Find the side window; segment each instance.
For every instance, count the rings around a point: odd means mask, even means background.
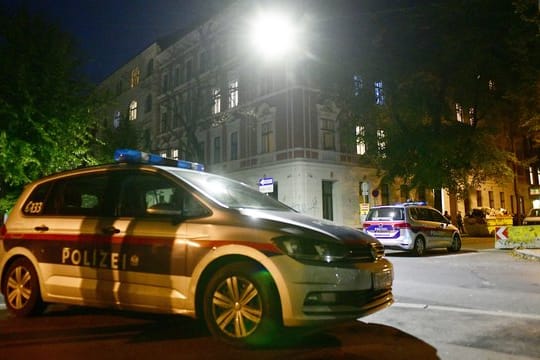
[[[448,222],[448,220],[441,214],[437,211],[432,209],[428,210],[430,211],[432,221],[434,221],[444,223]]]
[[[131,173],[122,180],[120,191],[120,195],[116,212],[117,216],[137,217],[148,216],[176,215],[186,217],[199,217],[209,215],[209,210],[204,206],[192,195],[180,186],[169,180],[161,176],[155,174],[141,173]]]
[[[44,212],[45,204],[46,197],[48,193],[51,186],[50,182],[43,184],[39,185],[30,195],[27,199],[23,206],[23,214],[32,216],[33,215],[40,215]]]
[[[431,217],[428,209],[426,208],[417,208],[418,216],[418,220],[427,221],[431,221]]]
[[[411,218],[414,220],[418,220],[419,219],[418,214],[418,209],[413,207],[408,209],[410,217]]]
[[[43,214],[50,215],[75,216],[103,216],[107,215],[105,207],[106,192],[107,186],[107,175],[86,175],[58,181],[54,184],[51,195],[48,197]]]

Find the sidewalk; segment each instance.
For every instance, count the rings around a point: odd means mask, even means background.
[[[513,255],[521,257],[530,260],[536,261],[540,261],[540,249],[534,249],[513,249]],[[491,237],[475,237],[469,236],[466,234],[462,234],[462,244],[465,245],[468,243],[470,244],[479,243],[483,243]]]

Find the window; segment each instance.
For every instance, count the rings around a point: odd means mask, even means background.
[[[206,51],[201,51],[200,55],[199,56],[199,68],[201,73],[203,73],[209,70],[209,59],[208,52]]]
[[[176,66],[174,72],[174,86],[177,87],[181,84],[181,71],[180,66]]]
[[[505,194],[504,192],[500,192],[499,194],[500,202],[500,206],[502,209],[506,209],[505,198]]]
[[[238,132],[235,131],[230,134],[230,160],[237,160],[238,158]]]
[[[404,202],[408,200],[409,198],[409,188],[406,184],[402,184],[401,186],[400,184],[400,197],[402,202]]]
[[[488,195],[489,207],[491,208],[495,208],[494,198],[494,194],[493,191],[488,191]]]
[[[482,207],[483,205],[482,196],[482,192],[479,190],[476,191],[477,203],[477,207]]]
[[[374,83],[375,91],[375,103],[378,105],[383,105],[384,103],[384,98],[383,85],[382,81],[378,81]]]
[[[150,94],[148,94],[145,101],[145,112],[147,113],[151,111],[152,111],[152,95]]]
[[[221,137],[218,136],[214,138],[213,158],[213,163],[217,163],[221,162]]]
[[[166,93],[168,91],[169,87],[169,79],[168,74],[164,74],[162,80],[162,87],[161,91],[162,93]]]
[[[113,121],[113,127],[116,128],[114,129],[119,128],[121,120],[121,113],[120,111],[116,111],[114,114]]]
[[[161,119],[160,130],[161,133],[166,133],[164,132],[168,131],[168,114],[165,110],[161,115]]]
[[[171,157],[176,160],[180,159],[179,158],[179,150],[177,149],[171,149]]]
[[[261,151],[262,153],[266,153],[270,152],[274,150],[273,141],[273,133],[272,122],[266,122],[261,125]]]
[[[386,151],[385,132],[384,130],[380,129],[378,130],[377,131],[377,148],[380,156],[385,157],[386,157],[385,151]]]
[[[355,134],[356,136],[356,154],[359,155],[365,155],[366,153],[365,134],[365,127],[363,126],[356,126]]]
[[[390,194],[389,185],[387,184],[382,184],[381,187],[381,201],[383,205],[385,204],[389,204],[390,202]]]
[[[328,181],[322,180],[322,192],[323,218],[329,220],[333,220],[333,181]]]
[[[193,73],[193,63],[192,59],[190,59],[186,61],[185,66],[185,77],[186,81],[190,81],[192,79]]]
[[[153,71],[154,64],[153,59],[150,59],[147,64],[147,76],[148,76],[152,75]]]
[[[461,105],[456,103],[455,107],[456,113],[456,115],[457,121],[463,123],[464,121],[463,113],[463,109]]]
[[[132,101],[130,104],[129,109],[129,120],[132,120],[130,121],[136,120],[137,116],[137,103],[136,101]]]
[[[119,194],[118,216],[135,217],[154,217],[165,216],[169,217],[176,212],[184,217],[199,217],[208,215],[208,210],[189,193],[181,187],[162,177],[152,174],[137,174],[133,173],[123,178],[120,189]]]
[[[213,105],[212,112],[213,114],[217,114],[220,113],[221,98],[220,94],[220,90],[219,88],[216,88],[212,89],[212,99]]]
[[[118,96],[122,93],[123,89],[123,86],[121,81],[118,81],[116,85],[116,96]]]
[[[233,81],[229,81],[228,87],[229,93],[229,109],[231,109],[237,106],[238,106],[238,80],[231,80]]]
[[[53,188],[51,196],[44,209],[44,214],[53,215],[68,215],[78,216],[101,215],[109,215],[104,207],[105,196],[108,175],[90,176],[83,176],[57,182]]]
[[[359,96],[363,87],[363,83],[362,78],[358,75],[354,75],[353,78],[353,92],[354,96]]]
[[[335,121],[330,119],[321,119],[322,146],[323,150],[335,150]]]
[[[140,71],[138,67],[136,67],[132,70],[131,75],[131,88],[133,88],[139,85],[140,77]]]

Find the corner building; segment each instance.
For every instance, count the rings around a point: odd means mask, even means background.
[[[299,45],[281,59],[267,59],[256,51],[250,36],[250,24],[257,10],[250,2],[238,1],[211,18],[195,26],[158,40],[106,79],[100,86],[100,90],[114,94],[114,103],[103,111],[104,123],[110,127],[118,126],[118,120],[131,122],[138,129],[140,149],[169,157],[201,162],[209,172],[227,175],[257,188],[260,179],[269,178],[273,179],[273,192],[268,194],[301,212],[359,228],[361,221],[360,203],[375,205],[402,201],[413,198],[433,204],[440,195],[432,191],[410,192],[395,184],[381,184],[377,171],[365,162],[357,146],[346,145],[356,142],[355,128],[345,132],[338,119],[338,108],[323,96],[320,64],[310,51]],[[342,139],[345,133],[353,139]]]

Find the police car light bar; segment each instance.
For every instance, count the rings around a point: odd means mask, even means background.
[[[114,153],[114,158],[115,162],[134,163],[139,163],[154,165],[174,166],[175,167],[200,171],[204,171],[204,165],[197,163],[184,160],[177,160],[169,158],[162,157],[158,155],[154,154],[147,153],[142,151],[130,149],[117,149]]]

